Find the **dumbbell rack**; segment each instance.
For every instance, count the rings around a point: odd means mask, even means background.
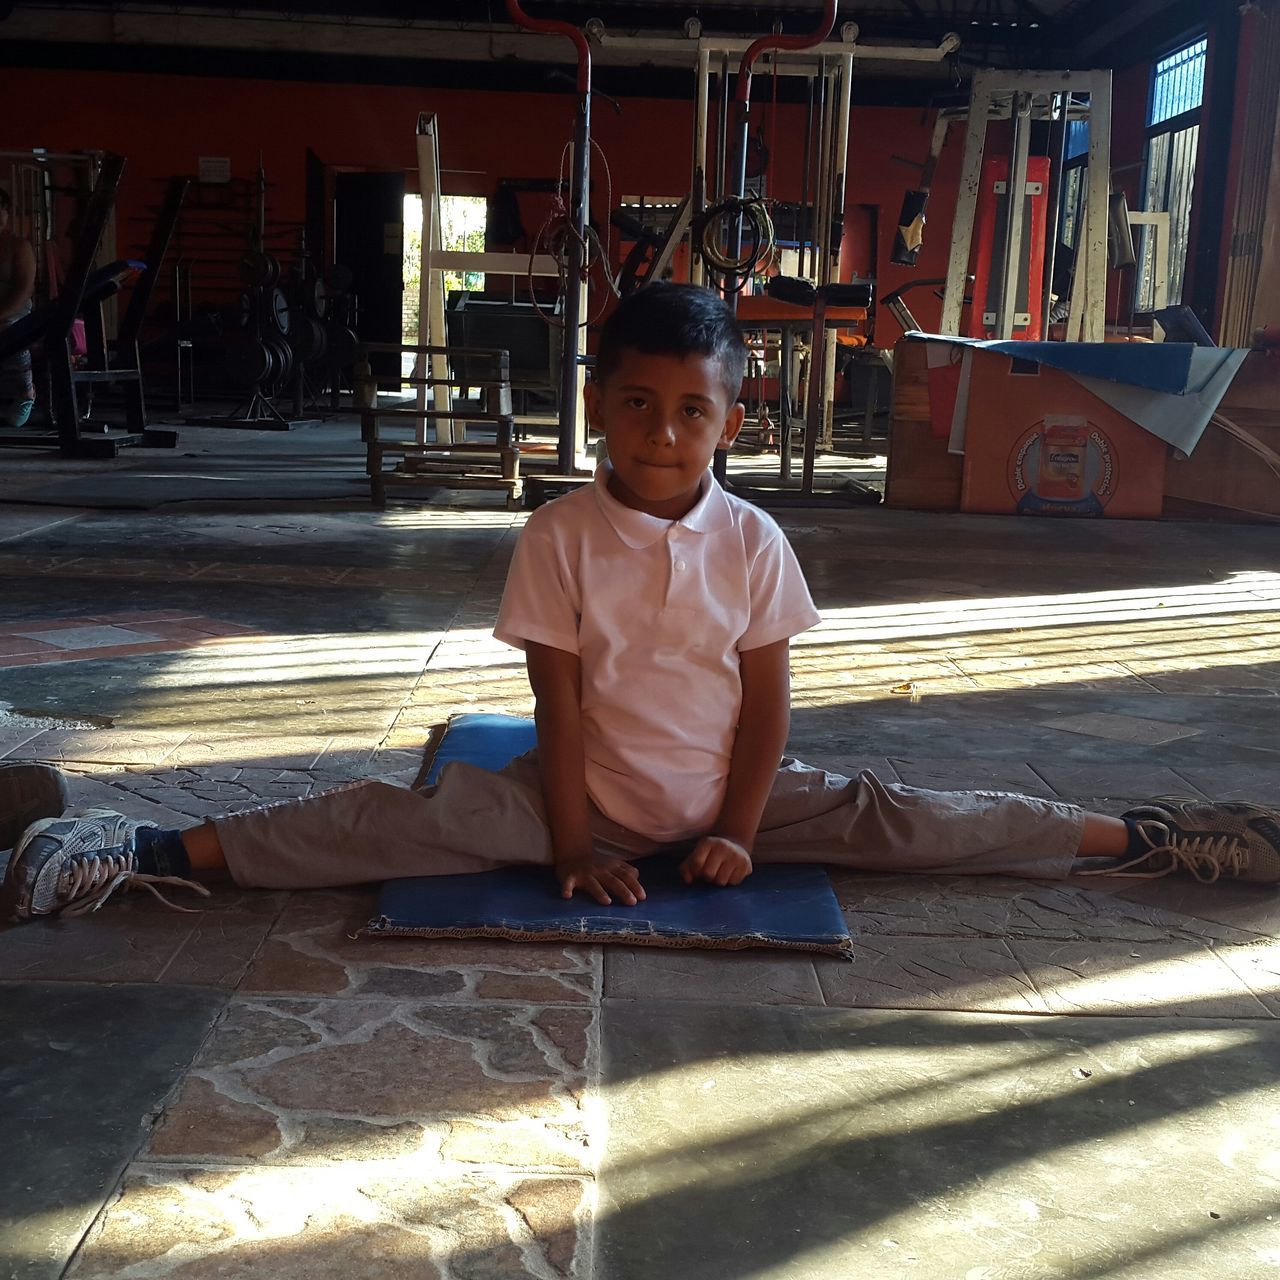
[[[230,413],[185,417],[188,425],[264,430],[286,430],[315,420],[288,418],[271,402],[288,383],[294,360],[287,338],[290,325],[290,304],[280,287],[281,259],[301,229],[299,224],[266,220],[267,180],[260,163],[253,179],[199,186],[200,197],[183,229],[183,258],[202,267],[195,291],[198,295],[223,297],[234,289],[240,296],[239,317],[232,308],[234,332],[224,349],[223,372],[248,395]],[[246,216],[248,221],[248,243],[243,236]]]
[[[301,425],[313,425],[316,419],[288,418],[272,402],[290,381],[295,362],[293,349],[287,341],[291,326],[290,306],[280,287],[281,270],[278,258],[262,249],[259,242],[241,256],[240,271],[248,290],[241,296],[245,317],[244,331],[228,342],[224,358],[224,369],[234,381],[250,390],[250,395],[228,414],[185,418],[189,425],[266,430],[288,430]]]

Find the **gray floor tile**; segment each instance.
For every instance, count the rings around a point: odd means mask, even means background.
[[[105,730],[50,730],[23,746],[24,755],[52,763],[161,766],[190,735],[182,732],[168,733],[137,729],[125,731]]]
[[[1257,1099],[1271,1089],[1280,1063],[1280,1024],[1175,1019],[1066,1018],[606,1002],[604,1028],[604,1090],[612,1139],[601,1176],[599,1280],[686,1276],[707,1280],[874,1280],[1089,1276],[1145,1280],[1261,1279],[1271,1268],[1280,1203],[1271,1127],[1257,1124]]]
[[[604,952],[604,996],[620,999],[645,999],[760,1004],[821,1004],[823,999],[811,957],[802,953],[768,954],[757,951],[707,951],[637,947],[605,947]]]
[[[1280,941],[1271,939],[1244,946],[1220,948],[1215,954],[1244,984],[1257,998],[1273,1017],[1280,1018]]]
[[[1271,1016],[1265,1004],[1250,989],[1249,985],[1213,950],[1202,943],[1128,945],[1112,941],[1083,943],[1013,940],[1008,946],[1051,1012],[1064,1014],[1244,1018],[1265,1018]]]
[[[1237,762],[1232,764],[1179,764],[1175,766],[1177,774],[1201,792],[1216,800],[1243,800],[1280,808],[1280,761],[1273,765]]]
[[[1047,1013],[1047,1005],[1003,940],[982,938],[881,938],[856,940],[851,961],[817,958],[815,965],[825,1002],[830,1006],[854,1008],[926,1009],[1023,1013]]]
[[[1202,733],[1202,728],[1130,715],[1107,712],[1094,712],[1045,721],[1043,726],[1066,732],[1139,745],[1160,745]]]
[[[36,739],[45,731],[41,728],[29,728],[23,729],[3,728],[3,719],[0,719],[0,759],[24,760],[35,759],[33,753],[27,749],[28,745]]]
[[[225,1000],[218,993],[150,987],[7,982],[0,986],[0,1094],[5,1100],[5,1157],[0,1163],[0,1272],[9,1280],[57,1280],[76,1246],[144,1139],[147,1120],[186,1069]]]
[[[1134,799],[1177,794],[1198,795],[1199,791],[1171,768],[1152,764],[1133,765],[1121,762],[1089,764],[1042,763],[1034,760],[1031,766],[1058,795],[1074,801],[1088,797],[1120,797]]]
[[[831,869],[829,875],[854,938],[881,936],[1028,938],[1067,941],[1107,940],[1141,942],[1214,940],[1226,943],[1248,943],[1268,933],[1265,903],[1271,896],[1250,886],[1193,886],[1167,881],[1135,887],[1135,881],[1104,881],[1094,878],[1057,882],[1020,880],[1008,877],[878,876]]]
[[[9,979],[136,983],[234,988],[243,978],[288,895],[250,891],[243,893],[227,886],[206,900],[178,887],[171,889],[172,901],[195,909],[192,914],[173,912],[144,893],[108,902],[99,912],[71,920],[39,920],[17,925],[0,925],[0,974]]]

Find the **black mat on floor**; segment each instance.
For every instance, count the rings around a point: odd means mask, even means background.
[[[0,1163],[0,1275],[10,1280],[54,1280],[62,1274],[74,1249],[144,1139],[143,1123],[185,1071],[226,999],[225,995],[188,987],[6,982],[0,990],[0,1095],[5,1101],[5,1151]],[[21,927],[55,930],[64,926],[35,924]]]
[[[255,502],[369,498],[368,480],[358,468],[342,463],[331,468],[288,465],[230,470],[216,464],[205,466],[193,463],[189,470],[165,469],[120,470],[84,475],[12,494],[5,500],[25,504],[105,509],[152,509],[170,504],[189,502]]]

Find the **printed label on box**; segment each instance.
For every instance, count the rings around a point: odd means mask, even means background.
[[[1047,416],[1019,436],[1010,452],[1007,475],[1009,488],[1018,514],[1100,516],[1116,490],[1117,476],[1116,448],[1104,430],[1083,416]]]

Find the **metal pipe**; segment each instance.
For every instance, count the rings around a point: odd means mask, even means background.
[[[721,61],[716,148],[716,164],[714,202],[718,202],[723,199],[726,191],[726,172],[729,161],[728,142],[729,94],[729,61],[727,55]]]
[[[816,28],[807,34],[789,36],[778,33],[771,33],[752,42],[743,54],[735,87],[735,100],[737,109],[735,158],[731,170],[734,186],[732,194],[740,200],[745,194],[745,175],[749,125],[749,105],[753,64],[766,51],[792,50],[801,51],[811,49],[826,40],[834,25],[838,0],[824,0],[822,15]],[[734,220],[733,237],[737,253],[741,253],[742,217],[740,212]],[[730,277],[726,282],[732,288],[735,281]]]
[[[1040,340],[1048,340],[1050,335],[1050,318],[1053,306],[1052,285],[1059,237],[1058,226],[1061,202],[1061,193],[1065,172],[1065,155],[1069,93],[1055,93],[1050,96],[1050,125],[1048,149],[1050,167],[1046,219],[1046,241],[1043,270]],[[1053,104],[1060,104],[1060,110],[1055,114]]]
[[[821,79],[821,104],[819,140],[816,152],[814,190],[815,222],[813,240],[813,278],[817,285],[828,283],[830,215],[829,205],[830,185],[830,166],[832,143],[832,127],[835,97],[831,71],[824,56]]]
[[[570,205],[572,232],[570,237],[563,316],[563,344],[560,375],[558,465],[561,475],[571,475],[577,467],[579,396],[579,359],[578,354],[589,191],[591,73],[591,49],[583,32],[567,22],[532,18],[523,11],[518,0],[506,0],[507,13],[517,25],[532,32],[564,35],[574,44],[577,55],[577,87],[578,99],[573,146]]]
[[[846,54],[841,59],[840,79],[842,92],[836,122],[836,142],[833,167],[833,191],[832,210],[833,217],[839,217],[843,228],[847,184],[846,180],[854,59],[852,54]]]
[[[696,99],[694,123],[694,159],[691,185],[692,213],[696,217],[707,209],[707,140],[709,101],[710,53],[699,52],[696,75]],[[705,280],[705,269],[700,255],[693,253],[690,259],[690,278],[693,283],[701,285]]]
[[[722,36],[704,37],[695,42],[676,37],[618,35],[606,31],[599,36],[599,44],[606,50],[631,51],[672,55],[671,61],[652,65],[669,65],[677,60],[686,61],[692,50],[706,48],[715,53],[741,53],[750,48],[753,41]],[[960,35],[953,32],[945,34],[937,45],[908,45],[860,44],[855,40],[832,41],[804,49],[837,56],[852,54],[866,61],[923,62],[938,63],[961,47]],[[800,73],[801,62],[793,62],[790,67],[783,65],[782,74]]]
[[[809,50],[822,43],[832,31],[836,15],[837,0],[824,0],[823,13],[815,30],[809,34],[788,36],[775,32],[759,38],[749,45],[741,61],[736,89],[736,101],[743,107],[749,103],[751,85],[752,67],[760,55],[769,50]]]
[[[1014,94],[1011,105],[1011,120],[1013,133],[1006,194],[1006,218],[1004,242],[1002,248],[1001,290],[995,316],[995,337],[1002,341],[1010,340],[1017,325],[1019,291],[1022,284],[1030,285],[1022,271],[1022,248],[1024,236],[1027,164],[1029,152],[1031,95],[1019,92]]]
[[[806,264],[809,237],[806,233],[802,219],[806,216],[808,199],[814,101],[814,80],[810,76],[807,81],[808,95],[803,147],[803,161],[799,207],[797,217],[798,261],[797,274],[803,278],[806,274]]]
[[[534,18],[524,12],[519,0],[505,0],[508,14],[516,25],[526,30],[540,34],[556,34],[565,36],[574,43],[577,55],[577,91],[581,94],[589,94],[591,79],[591,58],[590,47],[584,32],[571,24],[563,21]]]

